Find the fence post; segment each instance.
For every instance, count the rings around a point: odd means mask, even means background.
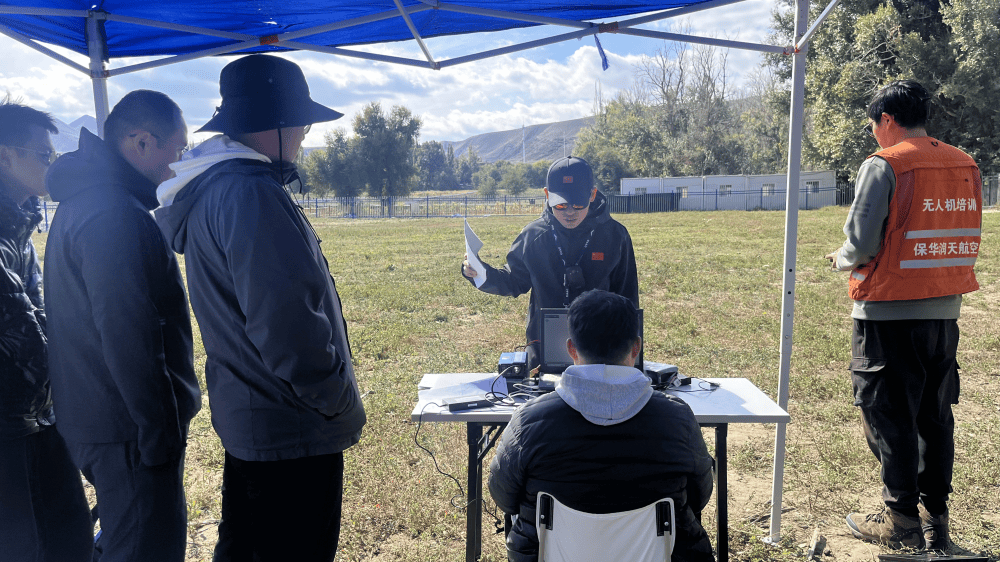
[[[465,208],[464,215],[466,219],[468,216],[468,196],[466,195],[464,199],[465,199]]]
[[[42,202],[43,204],[43,212],[45,227],[45,231],[48,232],[49,230],[48,212],[47,207],[47,202],[43,200]]]
[[[429,218],[429,194],[425,196],[425,218]]]
[[[507,197],[505,194],[504,199],[504,214],[506,217],[507,213]]]

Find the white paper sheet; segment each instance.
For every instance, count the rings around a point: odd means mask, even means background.
[[[467,220],[465,220],[465,238],[467,259],[472,269],[476,271],[477,275],[473,280],[477,288],[480,288],[486,280],[486,270],[482,263],[478,257],[478,253],[483,246],[482,242],[472,229]]]

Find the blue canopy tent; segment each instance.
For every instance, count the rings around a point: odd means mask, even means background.
[[[17,0],[0,3],[0,32],[83,73],[92,78],[99,131],[108,113],[107,81],[110,77],[204,57],[232,53],[304,50],[436,70],[476,60],[601,33],[615,33],[793,56],[781,321],[778,405],[787,410],[793,327],[796,249],[806,48],[810,37],[840,0],[834,0],[809,28],[807,0],[795,0],[795,45],[766,45],[676,34],[644,29],[640,25],[710,9],[739,9],[739,0],[626,0],[602,3],[591,0],[351,0],[159,0],[151,3],[128,0]],[[543,25],[570,30],[551,37],[437,61],[423,39],[436,37]],[[785,424],[778,424],[775,437],[770,536],[766,540],[777,542],[780,538],[781,499],[785,451]],[[348,48],[356,45],[412,40],[421,51],[413,58],[389,56]],[[74,62],[42,44],[57,45],[89,57],[89,68]],[[162,55],[162,59],[110,68],[111,60]]]

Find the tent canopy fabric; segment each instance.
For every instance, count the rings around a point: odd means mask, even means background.
[[[106,58],[173,55],[187,54],[230,44],[236,39],[265,38],[317,28],[337,28],[299,39],[303,44],[332,47],[413,40],[416,34],[423,38],[478,32],[497,31],[563,21],[568,24],[593,21],[610,23],[616,18],[688,7],[698,10],[736,1],[722,2],[707,0],[640,0],[615,2],[540,0],[453,0],[445,2],[434,0],[304,0],[293,2],[266,0],[163,0],[152,2],[137,2],[133,0],[109,0],[95,3],[89,0],[16,0],[4,2],[0,13],[0,24],[35,40],[60,46],[85,55],[89,55],[85,16],[92,12],[108,14],[103,24],[107,47]],[[153,27],[137,20],[222,32],[214,37],[181,30]],[[242,52],[273,50],[269,45],[259,45]],[[411,30],[402,12],[406,12],[413,26]],[[35,14],[15,13],[32,10],[38,10]],[[511,17],[500,17],[499,11]]]

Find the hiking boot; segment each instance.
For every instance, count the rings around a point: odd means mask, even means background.
[[[854,513],[847,516],[846,521],[854,536],[859,539],[884,545],[894,549],[909,548],[922,548],[924,544],[924,538],[919,517],[910,517],[894,511],[888,507],[884,507],[881,512],[865,515]]]
[[[947,511],[938,515],[933,515],[928,512],[922,502],[918,506],[921,526],[927,549],[942,551],[947,551],[950,545],[949,528],[949,517]]]

